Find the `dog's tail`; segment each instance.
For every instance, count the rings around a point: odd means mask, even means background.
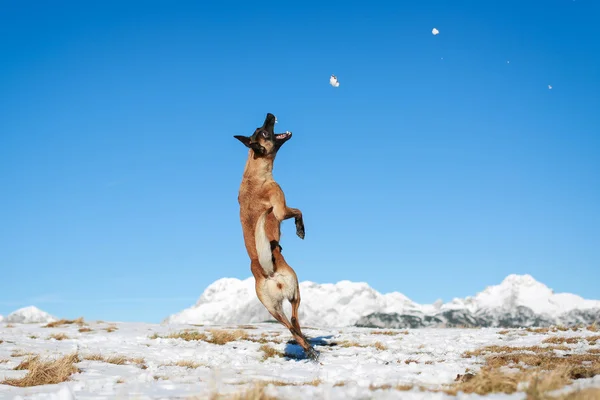
[[[261,214],[256,224],[255,229],[255,244],[258,255],[259,262],[261,266],[267,275],[271,275],[274,271],[273,257],[271,248],[271,244],[266,235],[265,228],[266,217],[269,211],[268,210]]]

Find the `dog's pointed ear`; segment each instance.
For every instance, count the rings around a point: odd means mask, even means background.
[[[245,136],[241,135],[234,135],[234,139],[235,137],[237,139],[247,147],[250,148],[250,137]]]

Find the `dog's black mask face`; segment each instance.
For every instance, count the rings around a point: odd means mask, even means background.
[[[255,157],[263,157],[274,156],[284,143],[291,138],[292,134],[291,132],[287,132],[280,134],[274,134],[275,117],[272,113],[268,113],[262,127],[257,128],[254,133],[250,136],[235,135],[234,137],[244,144],[247,147],[253,149]]]

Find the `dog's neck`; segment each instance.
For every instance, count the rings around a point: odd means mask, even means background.
[[[254,157],[254,151],[250,148],[244,172],[244,179],[254,180],[259,181],[263,181],[273,180],[272,172],[273,168],[274,161],[274,157]]]

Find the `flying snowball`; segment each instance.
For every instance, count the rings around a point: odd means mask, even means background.
[[[336,76],[335,75],[331,75],[330,80],[330,84],[334,87],[338,87],[339,85],[339,83]]]
[[[432,29],[432,34],[435,35],[439,34],[439,30],[435,28]]]
[[[548,85],[548,89],[550,89],[551,91],[552,87],[551,85],[550,85]]]

